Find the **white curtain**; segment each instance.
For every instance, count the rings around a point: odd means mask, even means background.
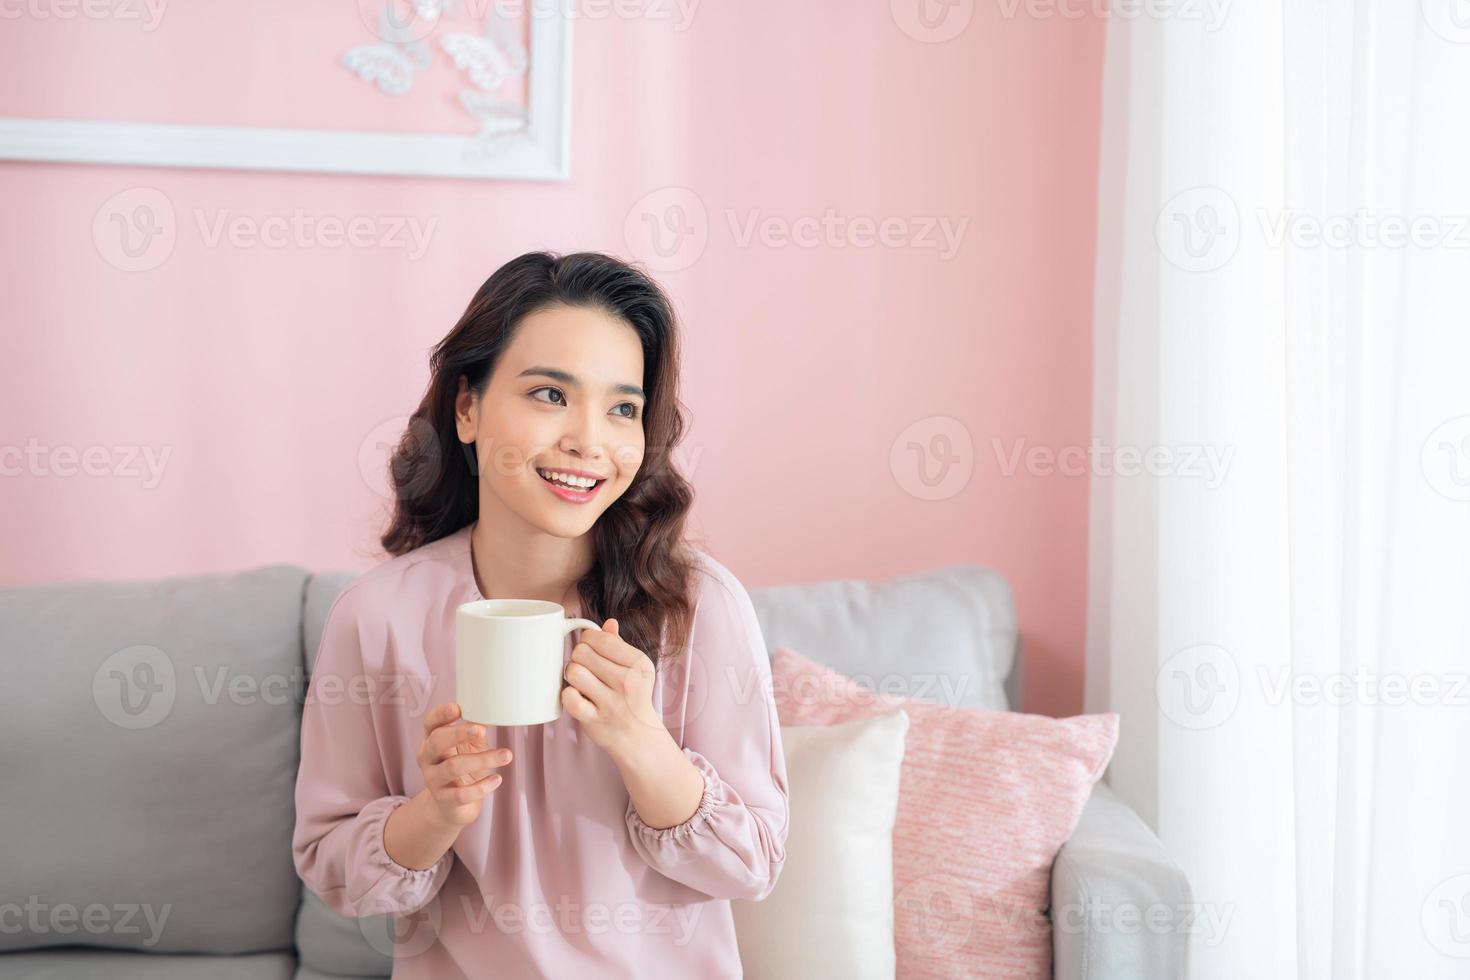
[[[1194,978],[1461,978],[1470,976],[1470,468],[1470,7],[1462,0],[1297,0],[1235,3],[1118,6],[1108,25],[1095,327],[1095,441],[1154,460],[1140,472],[1096,471],[1092,481],[1087,709],[1122,712],[1121,740],[1107,780],[1146,817],[1191,880],[1196,909],[1157,911],[1158,924],[1191,931]]]

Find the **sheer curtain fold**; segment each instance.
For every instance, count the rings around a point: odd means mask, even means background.
[[[1193,928],[1192,976],[1342,978],[1470,976],[1470,685],[1470,299],[1470,25],[1433,3],[1377,4],[1304,0],[1285,5],[1238,0],[1214,26],[1179,17],[1114,18],[1108,26],[1095,323],[1095,436],[1106,445],[1160,448],[1173,465],[1161,475],[1093,477],[1086,710],[1120,710],[1124,729],[1107,780],[1149,820],[1190,876],[1201,914]],[[1201,478],[1189,454],[1206,448],[1229,463],[1217,486]]]

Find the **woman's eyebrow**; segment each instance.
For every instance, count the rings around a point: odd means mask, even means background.
[[[534,375],[545,376],[579,390],[583,387],[581,380],[574,375],[562,370],[550,367],[540,366],[533,366],[522,371],[518,376],[522,377]],[[610,391],[620,394],[634,395],[646,401],[647,397],[645,391],[639,386],[623,383],[610,386]]]

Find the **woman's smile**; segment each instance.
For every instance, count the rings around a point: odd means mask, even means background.
[[[566,502],[578,504],[590,502],[594,499],[601,488],[607,481],[603,479],[596,480],[590,487],[585,486],[585,482],[573,479],[573,483],[580,483],[584,485],[573,485],[555,477],[561,472],[552,470],[537,470],[538,477],[551,493]]]

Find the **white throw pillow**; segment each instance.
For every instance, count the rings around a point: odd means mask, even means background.
[[[752,980],[893,978],[895,971],[893,912],[892,839],[909,718],[901,711],[824,726],[780,727],[787,768],[790,816],[785,863],[774,889],[762,902],[731,900],[744,976]]]

